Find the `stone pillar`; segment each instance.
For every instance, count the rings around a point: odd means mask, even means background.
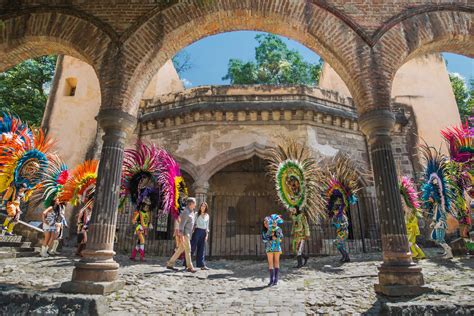
[[[127,135],[136,125],[136,118],[119,110],[100,110],[97,120],[104,131],[103,142],[99,167],[94,207],[88,233],[87,247],[83,252],[83,259],[76,263],[72,277],[72,281],[61,284],[61,291],[71,293],[106,294],[124,287],[124,282],[117,280],[119,264],[113,260],[114,253],[113,248],[117,216],[118,198],[121,176],[121,170],[123,159],[124,145]]]
[[[193,185],[193,189],[195,193],[195,197],[197,200],[198,207],[203,202],[207,202],[207,195],[209,187],[209,185],[208,181],[198,181],[200,182],[195,182]]]
[[[398,186],[398,179],[393,156],[390,135],[396,119],[390,110],[381,109],[368,112],[360,116],[359,121],[360,127],[368,139],[376,190],[377,203],[380,219],[381,236],[383,256],[383,262],[379,269],[379,284],[374,285],[376,292],[390,296],[414,295],[427,291],[423,286],[424,282],[420,267],[413,263],[409,249],[404,218]]]

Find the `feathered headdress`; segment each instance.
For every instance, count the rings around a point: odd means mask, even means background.
[[[70,176],[64,187],[64,190],[61,198],[65,201],[70,201],[72,205],[76,206],[80,203],[86,203],[93,198],[93,194],[95,193],[99,160],[87,160],[82,163],[74,168],[71,172]]]
[[[421,189],[421,200],[423,203],[423,207],[428,209],[431,213],[433,211],[432,207],[434,202],[440,205],[445,212],[451,212],[451,202],[453,197],[452,184],[448,176],[447,171],[449,161],[447,157],[435,148],[424,143],[419,147],[425,163],[425,168],[423,173],[423,177]]]
[[[474,128],[469,128],[468,122],[467,122],[459,127],[455,127],[447,128],[441,132],[442,135],[446,142],[449,149],[450,156],[453,161],[460,163],[473,163],[474,155]]]
[[[42,175],[42,180],[40,184],[36,186],[34,191],[30,200],[35,206],[39,205],[42,200],[44,205],[46,207],[51,206],[53,201],[57,198],[62,202],[69,202],[63,197],[64,187],[70,176],[70,172],[66,164],[57,156],[53,155],[50,159],[48,168],[46,172]]]
[[[409,209],[413,211],[418,211],[420,207],[419,196],[414,183],[409,177],[405,176],[403,176],[400,181],[399,186],[400,193],[403,199],[403,200]]]
[[[322,211],[322,201],[319,193],[318,178],[321,172],[318,166],[316,159],[312,157],[308,149],[298,143],[293,139],[286,139],[283,143],[274,148],[269,149],[266,159],[268,162],[268,173],[274,179],[277,192],[279,199],[284,206],[288,209],[297,207],[302,210],[304,209],[312,221],[316,221],[320,215],[325,215]]]
[[[160,160],[160,149],[153,144],[148,146],[142,143],[137,143],[136,149],[129,149],[125,150],[122,171],[121,198],[121,206],[128,195],[135,206],[139,206],[146,197],[149,201],[151,209],[157,208],[159,200],[159,190],[158,177],[163,171],[162,163]]]
[[[159,176],[159,180],[162,190],[162,197],[163,201],[162,205],[165,212],[170,212],[173,218],[177,218],[184,206],[184,202],[188,195],[188,191],[183,177],[181,173],[180,166],[170,154],[163,149],[160,153],[160,160],[164,171]]]
[[[0,147],[8,143],[12,143],[10,145],[22,146],[26,138],[31,138],[32,136],[31,131],[27,125],[23,123],[20,119],[10,114],[4,113],[0,118],[0,132],[1,136],[0,143]]]
[[[0,191],[6,190],[9,186],[13,184],[17,187],[25,185],[29,191],[41,181],[42,176],[47,170],[49,162],[50,150],[53,143],[41,130],[32,133],[32,137],[26,137],[20,146],[15,138],[14,138],[0,146]]]
[[[324,173],[324,177],[322,183],[323,193],[325,200],[326,210],[329,216],[330,217],[334,216],[334,208],[338,206],[338,212],[336,216],[341,216],[347,212],[351,204],[355,204],[357,201],[356,192],[360,189],[359,184],[360,177],[356,170],[357,168],[353,161],[345,154],[338,154],[327,167]],[[342,203],[340,204],[335,204],[339,199]]]
[[[270,228],[272,227],[275,222],[277,226],[283,224],[284,221],[283,220],[281,216],[282,215],[277,214],[273,214],[266,217],[265,218],[266,222],[267,221]]]

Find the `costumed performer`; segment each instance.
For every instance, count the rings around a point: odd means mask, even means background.
[[[137,143],[136,149],[129,149],[125,150],[123,167],[122,166],[121,206],[125,198],[129,196],[133,206],[134,210],[132,217],[132,222],[134,234],[137,238],[137,242],[132,251],[130,259],[134,261],[138,252],[140,255],[140,260],[144,262],[145,254],[145,239],[148,234],[149,229],[152,229],[151,221],[152,219],[152,212],[157,210],[160,197],[160,185],[158,181],[158,175],[165,172],[164,168],[160,159],[160,149],[154,145],[146,145],[142,143]]]
[[[273,286],[278,284],[279,273],[280,265],[280,256],[282,252],[281,242],[282,242],[284,236],[282,230],[278,225],[282,224],[283,220],[280,215],[276,214],[272,214],[264,219],[262,231],[262,239],[264,243],[267,256],[268,265],[270,276],[270,281],[268,286]]]
[[[295,217],[293,221],[293,226],[294,238],[293,243],[295,246],[293,250],[297,260],[297,268],[301,267],[303,257],[306,262],[308,257],[304,254],[304,241],[310,237],[309,226],[302,224],[309,219],[314,222],[324,215],[323,211],[324,206],[319,185],[318,184],[318,179],[321,175],[321,171],[315,158],[313,158],[308,148],[300,144],[295,139],[287,138],[275,147],[268,150],[268,154],[266,158],[268,162],[268,173],[274,180],[277,194],[280,201],[285,207],[289,211],[295,210]]]
[[[447,214],[451,212],[453,196],[453,186],[447,173],[448,158],[439,151],[425,143],[420,146],[420,150],[423,156],[425,164],[423,175],[423,180],[421,190],[421,199],[424,208],[428,210],[428,214],[432,219],[430,226],[432,228],[431,239],[444,249],[444,258],[449,259],[453,258],[452,250],[445,240],[445,235],[447,227]]]
[[[335,248],[342,254],[340,262],[350,262],[349,252],[346,245],[349,234],[349,221],[347,215],[351,204],[355,204],[357,201],[356,193],[359,189],[359,177],[356,166],[346,154],[338,154],[325,170],[322,185],[324,189],[324,194],[326,205],[326,210],[331,220],[331,225],[336,229],[336,237],[334,241]]]
[[[68,201],[74,206],[82,205],[77,217],[77,246],[76,255],[82,256],[82,252],[86,247],[88,229],[92,215],[97,178],[99,161],[97,160],[87,160],[77,166],[72,170],[69,178],[64,186],[64,191],[61,197],[66,201]]]
[[[403,176],[399,184],[400,193],[402,198],[402,205],[404,209],[405,213],[405,221],[409,245],[412,256],[412,259],[416,260],[425,259],[426,257],[422,249],[418,246],[416,242],[416,238],[420,235],[420,231],[419,227],[418,220],[422,218],[420,210],[420,206],[418,193],[415,188],[413,181],[407,176]]]

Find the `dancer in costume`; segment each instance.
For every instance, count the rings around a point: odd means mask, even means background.
[[[7,219],[4,224],[7,234],[11,235],[14,225],[19,219],[21,212],[20,205],[22,200],[26,201],[34,188],[41,181],[43,174],[48,167],[49,163],[49,151],[53,142],[40,131],[29,134],[25,132],[22,137],[12,137],[7,139],[3,139],[0,148],[0,192],[6,191],[3,198],[6,203],[8,215]]]
[[[62,236],[63,223],[65,222],[64,212],[67,201],[62,198],[64,186],[69,178],[69,172],[68,168],[57,155],[53,155],[50,157],[48,169],[43,173],[41,182],[35,189],[30,199],[31,205],[35,209],[42,202],[46,209],[43,213],[43,228],[45,236],[40,255],[47,258],[48,254],[55,254],[59,243],[60,236]]]
[[[76,255],[82,256],[82,251],[86,248],[88,227],[92,216],[92,212],[94,204],[94,198],[96,186],[99,160],[87,160],[74,168],[71,172],[71,174],[64,186],[64,190],[61,197],[64,201],[69,201],[73,206],[84,205],[78,213],[77,224],[77,246]]]
[[[157,210],[160,194],[160,186],[158,182],[158,175],[164,172],[164,167],[160,159],[160,149],[153,145],[149,146],[138,142],[136,149],[126,149],[124,156],[124,161],[122,171],[122,181],[121,192],[122,202],[128,195],[135,209],[132,219],[132,225],[134,225],[134,233],[137,237],[137,245],[132,249],[131,260],[135,260],[137,252],[140,254],[140,260],[144,262],[145,252],[145,239],[151,226],[152,212]]]
[[[453,195],[452,182],[451,184],[447,172],[447,167],[448,161],[447,157],[434,148],[429,146],[425,143],[419,147],[425,161],[425,171],[424,169],[421,199],[424,208],[427,209],[429,214],[432,218],[431,228],[433,229],[431,235],[432,240],[434,241],[444,249],[444,258],[449,259],[453,258],[451,247],[445,242],[445,234],[447,227],[447,215],[451,210]]]
[[[472,188],[472,180],[474,173],[474,128],[470,128],[467,122],[459,127],[453,127],[440,131],[448,146],[451,160],[447,165],[446,169],[453,185],[454,195],[454,205],[457,215],[456,217],[459,223],[459,231],[460,235],[466,242],[471,243],[469,233],[472,223],[470,208],[466,201],[466,196]]]
[[[300,268],[306,264],[308,260],[309,256],[304,254],[304,248],[305,240],[308,240],[310,236],[310,232],[308,222],[305,214],[297,206],[290,211],[293,224],[291,233],[292,239],[292,248],[297,257],[297,264],[296,268]]]
[[[418,260],[427,258],[421,248],[417,245],[416,241],[416,237],[420,235],[420,231],[418,221],[422,216],[420,210],[419,211],[420,206],[418,194],[416,191],[413,181],[409,177],[403,176],[399,184],[400,193],[402,198],[402,204],[405,211],[405,220],[409,245],[413,259]]]
[[[267,255],[268,265],[270,276],[270,281],[268,286],[273,286],[278,284],[280,256],[282,252],[281,243],[283,239],[283,234],[282,230],[278,225],[282,224],[283,220],[280,215],[276,214],[269,215],[264,220],[262,232],[262,239],[265,245],[265,250]]]
[[[303,221],[307,221],[307,217],[314,222],[321,216],[324,216],[323,209],[323,203],[318,185],[318,179],[321,175],[321,171],[316,160],[311,155],[307,148],[299,144],[293,139],[286,139],[283,143],[274,148],[270,148],[267,160],[269,164],[268,171],[270,175],[274,180],[276,189],[280,201],[288,211],[295,208],[296,212],[293,224],[294,239],[293,243],[299,246],[294,248],[297,259],[297,267],[301,267],[304,245],[303,240],[309,238],[309,229],[299,226]],[[308,257],[304,257],[306,263]],[[298,247],[302,252],[298,252]]]
[[[331,224],[336,230],[336,237],[334,241],[335,248],[342,254],[341,262],[350,262],[349,253],[346,244],[349,233],[349,223],[347,213],[351,204],[355,204],[357,201],[356,193],[359,189],[359,176],[356,172],[357,168],[353,162],[345,154],[338,154],[326,170],[323,180],[324,195],[326,203],[326,209],[331,220]]]

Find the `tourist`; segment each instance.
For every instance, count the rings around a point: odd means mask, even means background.
[[[67,221],[66,221],[64,213],[65,209],[65,203],[61,203],[58,199],[55,199],[53,203],[53,208],[55,219],[55,234],[51,242],[49,254],[54,255],[58,254],[57,252],[57,248],[59,244],[59,242],[63,237],[63,233],[64,227],[67,227]]]
[[[191,255],[196,251],[196,266],[202,270],[206,270],[210,269],[205,265],[205,246],[208,239],[209,231],[209,225],[210,217],[208,213],[208,205],[206,202],[202,202],[199,209],[199,214],[197,214],[195,224],[195,228],[192,237],[191,244],[192,248]]]
[[[279,264],[280,258],[281,252],[282,254],[281,242],[283,238],[283,234],[282,230],[278,225],[283,223],[282,218],[277,214],[273,214],[265,218],[264,220],[262,232],[262,239],[265,245],[265,250],[267,255],[268,265],[270,276],[270,281],[268,286],[273,286],[278,284]]]
[[[194,226],[195,216],[194,210],[196,206],[196,199],[189,197],[186,203],[186,208],[181,212],[180,217],[180,221],[178,234],[180,241],[178,248],[170,259],[167,263],[167,269],[175,270],[174,266],[176,261],[180,255],[181,255],[184,251],[187,265],[187,271],[190,272],[195,273],[196,271],[193,266],[191,258],[191,248],[190,241]]]
[[[93,199],[89,199],[89,201],[85,205],[80,211],[78,215],[77,234],[78,234],[77,239],[78,247],[77,245],[76,256],[82,256],[82,251],[85,249],[87,241],[87,236],[88,226],[91,218],[93,206]]]
[[[55,237],[56,230],[55,219],[56,221],[56,216],[54,208],[59,202],[56,198],[52,205],[45,209],[42,214],[42,221],[43,225],[44,237],[43,244],[41,248],[40,256],[44,257],[48,257],[48,250],[53,241]]]
[[[306,265],[309,257],[304,254],[304,246],[305,242],[310,236],[310,232],[308,222],[305,213],[297,206],[294,208],[290,209],[291,218],[293,223],[292,226],[291,237],[292,235],[292,249],[296,256],[297,260],[297,264],[296,268],[300,268],[305,265]]]

